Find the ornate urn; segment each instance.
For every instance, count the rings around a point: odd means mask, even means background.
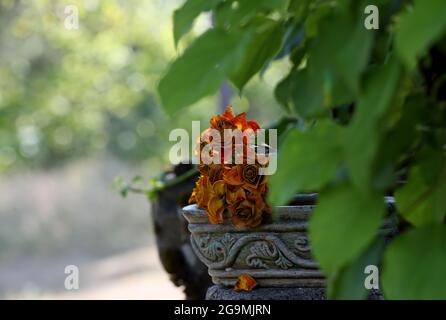
[[[298,196],[297,205],[277,207],[275,211],[275,222],[268,224],[263,224],[256,228],[241,230],[234,227],[227,216],[223,224],[210,224],[206,212],[195,205],[190,205],[183,208],[182,213],[189,223],[188,227],[191,233],[192,248],[201,261],[207,265],[209,273],[215,286],[210,288],[207,295],[208,299],[235,299],[241,294],[242,298],[265,299],[281,299],[285,298],[302,299],[319,299],[324,297],[324,278],[316,262],[312,260],[307,235],[308,218],[314,207],[315,194]],[[248,274],[257,280],[259,288],[254,290],[248,295],[231,290],[241,274]],[[281,290],[269,290],[265,293],[265,288],[281,288]]]
[[[206,266],[214,284],[207,292],[207,299],[323,299],[325,295],[325,280],[315,261],[311,259],[310,247],[307,235],[308,220],[314,207],[316,194],[298,195],[292,205],[276,207],[274,223],[263,224],[256,228],[241,230],[234,227],[227,216],[223,224],[210,224],[205,211],[194,205],[185,206],[182,210],[183,215],[189,223],[188,227],[191,233],[191,242],[193,250],[198,257]],[[233,290],[238,277],[244,273],[254,277],[259,287],[248,293],[240,293]],[[382,231],[390,232],[389,225],[390,221],[385,221]],[[387,205],[392,205],[390,200]]]

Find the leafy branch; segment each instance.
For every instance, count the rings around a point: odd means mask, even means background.
[[[125,198],[129,193],[142,194],[147,196],[151,200],[156,200],[158,193],[181,183],[193,177],[198,172],[196,167],[193,168],[178,176],[172,179],[167,179],[165,174],[160,175],[159,177],[148,180],[148,186],[139,186],[144,179],[140,176],[134,177],[130,182],[126,182],[119,176],[115,178],[113,185],[114,189],[119,190],[121,196]]]
[[[365,291],[353,282],[363,270],[357,270],[367,261],[384,261],[383,282],[384,294],[390,298],[446,298],[446,279],[434,277],[446,268],[445,247],[446,229],[443,224],[446,213],[446,178],[444,174],[446,135],[446,69],[444,63],[446,56],[446,2],[442,0],[382,0],[375,2],[379,12],[379,29],[368,30],[364,25],[366,1],[341,0],[321,1],[300,0],[248,1],[223,0],[207,1],[188,0],[174,14],[175,43],[189,31],[195,19],[203,12],[211,11],[215,18],[215,26],[196,38],[172,64],[159,84],[159,93],[166,111],[171,115],[207,96],[215,93],[222,82],[227,79],[241,92],[254,76],[265,73],[273,60],[288,59],[288,72],[275,88],[274,95],[291,121],[282,120],[284,134],[280,136],[277,173],[270,178],[269,200],[274,205],[286,204],[296,192],[319,191],[318,204],[310,222],[311,250],[328,279],[329,298],[365,298]],[[376,243],[377,232],[385,214],[384,196],[394,190],[400,217],[413,226],[407,233],[397,237],[388,248]],[[401,173],[411,172],[401,185]]]

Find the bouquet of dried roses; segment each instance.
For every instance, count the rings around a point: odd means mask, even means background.
[[[234,225],[238,228],[252,228],[257,226],[266,218],[270,216],[271,208],[266,202],[267,184],[267,176],[260,174],[260,169],[266,165],[259,163],[255,146],[250,144],[249,134],[261,128],[256,121],[246,119],[245,112],[235,116],[230,105],[223,114],[212,117],[210,121],[211,127],[206,129],[200,136],[200,142],[196,151],[200,153],[200,159],[199,170],[201,174],[191,195],[188,203],[196,203],[198,207],[205,209],[212,224],[222,223],[224,212],[228,212]],[[243,133],[242,140],[234,142],[233,137],[226,134],[232,130]],[[205,149],[209,151],[203,153]]]

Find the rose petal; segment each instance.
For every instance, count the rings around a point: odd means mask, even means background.
[[[232,187],[234,188],[238,188],[235,190],[227,190],[226,197],[226,201],[227,201],[229,205],[234,204],[239,201],[242,200],[246,199],[246,195],[244,189],[239,187]]]
[[[225,183],[223,180],[219,180],[215,182],[214,183],[212,187],[213,191],[213,192],[216,196],[220,198],[224,196],[226,187]]]
[[[234,166],[229,169],[226,169],[223,174],[223,180],[227,183],[231,185],[241,185],[244,183],[240,175],[239,176],[239,171],[237,166]]]
[[[234,116],[233,110],[231,105],[228,105],[226,108],[226,109],[222,115],[224,117],[225,117],[230,120],[234,118],[235,114]]]
[[[255,199],[249,198],[242,201],[237,202],[235,206],[231,206],[231,214],[232,212],[231,218],[233,225],[238,229],[250,228],[254,228],[258,226],[262,221],[263,215],[262,208],[257,208]]]
[[[258,123],[254,120],[248,120],[247,122],[247,126],[248,128],[253,130],[255,131],[259,129],[260,129],[260,127]]]
[[[243,131],[243,130],[247,129],[246,114],[245,112],[238,114],[233,120],[232,118],[232,124],[236,126],[239,129]]]
[[[190,204],[196,203],[196,189],[195,187],[188,201],[189,205]]]
[[[220,198],[215,196],[212,196],[209,200],[207,207],[207,211],[209,219],[212,224],[218,224],[223,222],[224,201]]]
[[[250,291],[255,287],[257,286],[257,283],[254,278],[247,274],[243,274],[239,276],[234,288],[235,291]]]

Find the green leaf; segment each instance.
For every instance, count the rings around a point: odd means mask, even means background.
[[[327,113],[330,107],[352,102],[359,92],[359,81],[365,68],[369,61],[370,51],[373,38],[373,34],[364,29],[361,24],[363,20],[344,13],[332,14],[326,17],[331,8],[322,6],[320,14],[324,13],[325,20],[317,21],[318,35],[311,45],[307,67],[295,73],[292,82],[294,92],[293,103],[297,113],[306,118],[319,117]],[[339,43],[343,43],[345,38],[349,40],[342,50],[338,50]],[[306,25],[307,34],[310,26]]]
[[[311,52],[313,63],[319,67],[321,72],[325,73],[329,72],[334,74],[333,78],[342,81],[346,87],[357,95],[359,88],[359,80],[362,73],[369,61],[370,52],[374,33],[367,30],[363,27],[363,17],[355,17],[349,14],[343,14],[339,13],[323,20],[320,27],[320,35],[314,45]],[[344,43],[342,50],[338,50],[339,43]],[[344,39],[348,39],[347,43]]]
[[[310,66],[295,73],[292,80],[292,86],[293,90],[292,101],[294,108],[299,115],[305,118],[310,118],[320,116],[329,110],[324,107],[323,98],[323,80],[324,82],[323,74],[318,70]]]
[[[273,58],[276,53],[280,50],[282,40],[280,35],[285,31],[282,23],[267,19],[259,19],[248,29],[249,39],[246,48],[237,66],[229,72],[228,76],[232,83],[241,91],[246,83],[264,66],[266,62]]]
[[[388,129],[384,134],[380,144],[372,175],[373,175],[373,184],[377,189],[384,190],[394,189],[397,178],[397,170],[401,168],[402,162],[406,160],[412,149],[416,147],[419,143],[420,131],[416,129],[418,124],[425,122],[425,114],[426,102],[424,96],[417,94],[408,97],[403,107],[401,116],[395,124]]]
[[[383,261],[382,284],[386,298],[391,299],[446,299],[446,278],[444,273],[446,269],[446,261],[445,257],[446,247],[446,225],[427,225],[425,226],[413,229],[399,236],[391,242],[385,253]]]
[[[358,189],[366,191],[370,188],[372,167],[379,145],[380,139],[382,133],[381,123],[392,103],[400,77],[400,66],[392,59],[388,64],[380,67],[370,74],[366,79],[365,88],[359,98],[359,102],[351,124],[345,132],[344,144],[346,161],[352,180]]]
[[[126,198],[129,192],[130,188],[130,186],[129,185],[125,185],[127,186],[123,186],[120,190],[120,193],[123,198]]]
[[[416,59],[437,39],[445,32],[446,24],[446,1],[442,0],[416,0],[412,9],[401,16],[396,32],[395,43],[397,53],[409,68],[413,68],[416,63]]]
[[[373,33],[367,30],[361,25],[363,23],[361,19],[359,23],[350,22],[346,24],[351,28],[349,33],[344,35],[345,39],[349,39],[346,44],[339,52],[339,54],[335,55],[335,60],[337,71],[342,77],[342,78],[349,88],[354,92],[358,92],[360,75],[368,63],[373,37]],[[336,29],[339,31],[343,29]]]
[[[277,168],[277,172],[270,177],[270,184],[269,199],[273,205],[280,205],[284,204],[293,197],[296,192],[313,191],[317,191],[325,185],[334,177],[340,161],[341,153],[341,149],[339,145],[340,127],[330,121],[321,121],[314,127],[303,133],[297,129],[292,129],[287,133],[279,150]]]
[[[327,276],[330,277],[334,275],[336,271],[350,263],[368,246],[376,234],[381,223],[383,215],[385,211],[385,204],[383,196],[377,193],[373,194],[363,194],[351,185],[342,185],[322,191],[310,222],[309,232],[314,256]]]
[[[120,176],[116,176],[112,184],[112,188],[116,190],[121,188],[121,187],[124,183],[123,178]]]
[[[385,241],[383,237],[377,237],[373,242],[354,262],[343,268],[334,276],[329,279],[330,280],[327,287],[327,295],[329,299],[350,300],[357,300],[366,299],[368,292],[364,284],[365,279],[367,275],[364,273],[365,269],[368,265],[372,265],[379,266],[380,261],[384,248]]]
[[[274,10],[285,11],[288,0],[245,0],[241,1],[229,0],[223,2],[217,8],[215,15],[216,25],[225,28],[231,28],[244,26],[255,16],[260,13],[266,14]]]
[[[298,18],[301,19],[304,17],[311,3],[311,0],[290,0],[288,7],[288,12],[292,14]]]
[[[443,222],[446,214],[446,171],[444,167],[446,160],[442,153],[429,153],[425,160],[412,168],[410,174],[408,182],[400,189],[395,194],[397,206],[401,215],[405,217],[408,221],[417,226],[426,224]]]
[[[326,18],[333,9],[332,4],[328,2],[322,2],[317,8],[312,10],[312,11],[305,20],[304,25],[305,30],[305,34],[307,38],[313,38],[317,36],[319,30],[320,22]],[[302,1],[298,0],[300,1],[295,1],[298,11],[304,14],[308,9],[308,1]]]
[[[132,179],[132,183],[139,183],[143,181],[144,179],[142,176],[138,175],[134,176]]]
[[[290,60],[293,61],[294,65],[299,64],[294,61],[299,59],[299,55],[302,53],[301,59],[306,52],[304,42],[304,31],[301,24],[299,20],[295,19],[290,19],[284,23],[284,30],[283,34],[282,47],[281,49],[274,58],[274,60],[278,60],[290,55]],[[295,60],[291,59],[295,56]],[[289,54],[293,53],[292,56]]]
[[[221,0],[187,0],[182,7],[174,11],[173,16],[173,27],[175,47],[177,45],[182,36],[186,34],[191,28],[195,19],[203,12],[208,11],[215,7]]]
[[[225,72],[234,67],[241,58],[241,54],[244,49],[245,39],[241,33],[229,33],[216,28],[208,31],[198,38],[195,41],[170,67],[167,73],[160,81],[158,88],[162,103],[166,111],[172,115],[181,108],[189,105],[208,95],[214,93],[219,87],[225,78]]]
[[[269,126],[268,125],[268,129],[276,129],[277,131],[278,145],[281,145],[283,140],[286,136],[289,131],[293,128],[296,128],[299,122],[299,120],[298,119],[293,117],[283,116],[277,121]],[[269,141],[269,131],[266,132],[266,137],[265,141]]]
[[[291,71],[287,76],[280,81],[276,86],[274,93],[276,99],[284,109],[287,113],[290,113],[290,107],[291,99],[293,84],[293,75]]]

